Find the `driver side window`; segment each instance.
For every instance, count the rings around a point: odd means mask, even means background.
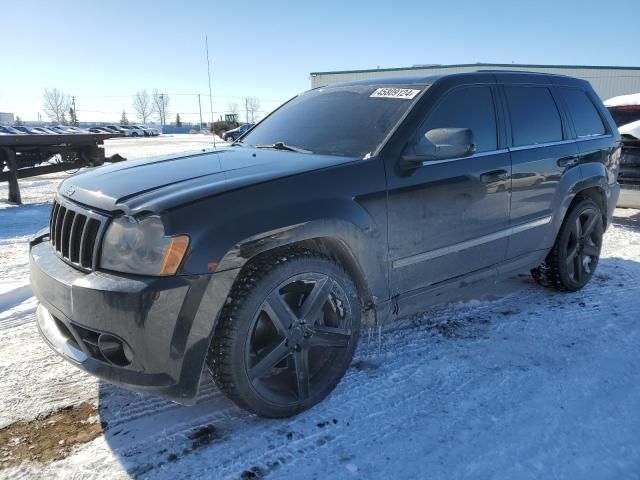
[[[421,144],[426,144],[425,133],[436,128],[467,128],[472,130],[476,147],[475,152],[484,152],[497,150],[497,132],[495,108],[490,87],[486,86],[477,87],[462,87],[449,92],[445,97],[430,113],[426,120],[419,129],[419,140],[415,150],[420,151]]]

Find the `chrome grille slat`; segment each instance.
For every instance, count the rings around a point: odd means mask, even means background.
[[[61,241],[62,223],[64,216],[66,212],[66,208],[62,206],[58,209],[58,213],[56,219],[55,232],[54,230],[55,239],[55,243],[56,251],[60,252],[61,248]]]
[[[69,246],[69,257],[72,263],[79,263],[79,254],[80,250],[79,241],[78,230],[83,229],[86,221],[86,217],[81,214],[76,214],[72,223],[70,231]]]
[[[55,223],[58,211],[60,207],[60,205],[56,202],[55,201],[52,209],[51,216],[49,224],[50,239],[53,245],[55,246],[55,236],[54,234],[53,236]]]
[[[69,241],[70,233],[72,222],[75,217],[75,212],[67,208],[64,217],[62,221],[61,234],[61,252],[64,258],[68,258],[70,249],[69,246]]]
[[[99,244],[106,222],[107,218],[94,212],[86,210],[79,206],[65,202],[63,206],[57,199],[53,204],[50,220],[50,238],[55,251],[66,262],[84,271],[91,271],[96,269],[98,261]]]
[[[80,244],[79,255],[78,263],[81,265],[83,264],[83,260],[85,256],[84,253],[87,243],[87,235],[89,226],[89,222],[87,221],[86,221],[83,227]]]

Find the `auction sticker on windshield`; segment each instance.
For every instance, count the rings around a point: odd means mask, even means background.
[[[421,91],[416,89],[389,88],[379,88],[374,91],[370,96],[372,98],[393,98],[408,99],[412,99]]]

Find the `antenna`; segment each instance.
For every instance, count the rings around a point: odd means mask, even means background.
[[[210,68],[209,52],[208,45],[208,37],[206,34],[205,37],[206,51],[207,61],[208,77],[209,95],[210,103],[211,123],[211,127],[213,131],[213,135],[214,149],[216,148],[216,142],[214,124],[213,110],[212,103],[211,77]]]

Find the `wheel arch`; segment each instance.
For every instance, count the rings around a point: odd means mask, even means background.
[[[364,309],[365,321],[372,325],[376,322],[374,305],[388,298],[388,282],[386,266],[386,253],[381,251],[374,241],[355,225],[347,221],[334,219],[329,221],[314,221],[261,234],[242,241],[229,251],[219,263],[218,270],[225,270],[231,268],[239,268],[238,278],[242,276],[242,271],[252,264],[260,260],[263,256],[272,254],[280,249],[305,249],[320,253],[338,264],[347,272],[354,282]]]
[[[607,192],[609,188],[605,174],[601,175],[593,176],[584,179],[573,186],[572,191],[573,196],[564,216],[574,207],[576,203],[585,198],[590,198],[600,207],[603,219],[603,223],[606,229],[608,221],[608,199]]]

